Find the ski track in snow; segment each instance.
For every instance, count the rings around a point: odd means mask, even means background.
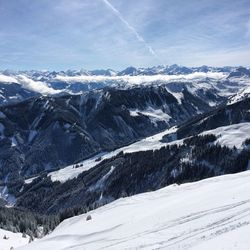
[[[249,250],[250,242],[249,231],[250,233],[250,194],[245,191],[250,189],[250,171],[246,171],[238,174],[215,177],[197,182],[180,185],[175,184],[159,190],[117,200],[107,205],[90,212],[92,220],[86,221],[87,214],[82,215],[65,220],[49,235],[42,239],[28,245],[19,250],[41,250],[45,249],[64,250],[69,249],[74,250],[91,249],[153,249],[182,250],[186,249],[193,250],[206,250],[210,249],[223,250],[229,250],[233,249],[242,250]]]

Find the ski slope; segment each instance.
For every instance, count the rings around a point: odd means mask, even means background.
[[[65,220],[49,235],[40,240],[17,249],[22,250],[46,250],[51,249],[55,250],[112,249],[155,249],[180,250],[184,249],[197,250],[208,250],[212,249],[221,250],[250,250],[250,192],[250,171],[246,171],[238,174],[221,176],[208,179],[197,182],[180,185],[175,184],[154,192],[150,192],[120,199],[89,213],[92,217],[92,220],[86,221],[87,214],[82,215]]]
[[[15,248],[26,244],[29,242],[29,236],[28,236],[25,238],[23,238],[21,233],[15,233],[1,229],[0,230],[0,250],[10,250],[11,247]],[[3,238],[5,237],[6,239]]]

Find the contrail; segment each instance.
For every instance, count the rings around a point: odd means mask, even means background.
[[[144,45],[153,56],[160,61],[161,61],[159,57],[152,47],[149,45],[147,43],[141,35],[137,32],[135,28],[128,23],[123,17],[121,13],[107,0],[102,0],[107,6],[108,8],[112,10],[112,11],[120,20],[135,36],[140,43],[141,41]]]

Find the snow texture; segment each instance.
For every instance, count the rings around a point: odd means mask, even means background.
[[[153,123],[157,124],[158,121],[163,121],[167,122],[169,121],[171,117],[167,114],[165,113],[160,109],[153,109],[152,107],[148,107],[148,109],[144,110],[137,110],[139,109],[134,110],[130,110],[130,115],[136,117],[134,116],[139,116],[139,114],[141,114],[149,117],[150,119]]]
[[[250,138],[250,123],[245,122],[247,123],[243,123],[220,127],[213,130],[209,130],[201,134],[212,134],[216,135],[217,139],[214,143],[219,143],[220,145],[225,146],[232,148],[235,146],[235,147],[239,149],[243,147],[243,143],[246,139]]]
[[[27,244],[29,240],[29,236],[28,236],[25,238],[23,238],[21,233],[15,233],[1,229],[0,230],[0,250],[10,250],[12,246],[15,250],[16,247],[19,247]],[[4,237],[5,235],[7,239],[4,239]]]
[[[213,249],[220,250],[249,250],[250,242],[249,232],[250,230],[250,194],[245,191],[250,189],[250,171],[246,171],[238,174],[221,176],[208,179],[197,182],[180,185],[175,184],[154,192],[150,192],[120,199],[86,214],[71,218],[64,221],[49,235],[42,239],[18,249],[20,250],[44,250],[51,249],[55,250],[110,249],[134,249],[203,250]],[[86,221],[86,218],[90,213],[92,220]]]

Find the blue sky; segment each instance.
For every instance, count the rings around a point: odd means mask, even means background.
[[[121,69],[131,65],[138,67],[144,67],[162,64],[179,64],[188,66],[207,65],[217,66],[228,65],[250,65],[250,4],[248,0],[103,0],[0,0],[0,69],[47,69],[54,70],[87,68],[85,69],[106,68]]]

